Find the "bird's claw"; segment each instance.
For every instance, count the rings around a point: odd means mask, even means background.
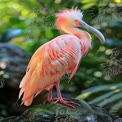
[[[72,108],[77,108],[74,106],[79,106],[81,105],[77,103],[72,101],[73,100],[66,100],[65,98],[65,100],[62,98],[63,99],[59,98],[54,98],[53,100],[55,101],[54,104],[59,103],[66,105]]]

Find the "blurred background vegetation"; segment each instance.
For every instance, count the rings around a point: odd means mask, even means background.
[[[69,95],[71,97],[76,97],[85,100],[91,104],[95,104],[103,107],[107,109],[112,112],[116,113],[122,117],[122,0],[67,0],[69,1],[63,0],[11,0],[0,0],[0,45],[7,44],[16,45],[16,48],[12,48],[16,53],[19,48],[23,48],[17,54],[9,55],[9,58],[5,57],[4,53],[5,48],[8,49],[6,46],[2,46],[0,50],[0,86],[4,81],[4,87],[0,87],[0,116],[6,117],[14,114],[19,114],[23,111],[20,111],[21,106],[16,106],[16,102],[18,95],[19,83],[25,72],[26,68],[21,69],[23,64],[25,68],[30,57],[38,47],[61,34],[55,27],[54,24],[55,18],[54,14],[58,11],[67,8],[77,7],[82,11],[84,15],[83,20],[92,26],[98,29],[102,32],[106,39],[105,44],[101,44],[97,38],[92,34],[92,46],[88,53],[82,60],[79,68],[77,72],[74,77],[68,85],[67,80],[67,74],[62,78],[61,87],[62,92]],[[4,62],[10,61],[11,58],[13,62],[16,61],[17,64],[10,70],[9,69],[12,65]],[[16,79],[13,83],[15,77],[14,75],[16,73]],[[18,60],[15,60],[16,58],[18,55]],[[19,57],[21,57],[21,62],[19,58]],[[21,77],[19,75],[21,71]],[[23,54],[25,52],[26,56]],[[13,69],[15,72],[12,72]],[[16,71],[16,67],[18,70]]]

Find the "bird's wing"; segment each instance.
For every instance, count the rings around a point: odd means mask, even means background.
[[[49,46],[48,50],[47,51],[47,61],[50,61],[45,65],[49,67],[46,69],[51,69],[47,71],[49,71],[49,74],[55,74],[53,75],[58,74],[62,76],[62,74],[64,74],[69,71],[71,74],[69,78],[69,80],[73,77],[77,69],[79,62],[81,58],[81,48],[80,41],[74,36],[70,35],[65,38],[61,36],[62,38],[59,40],[54,41],[54,43],[50,43]]]
[[[23,103],[28,106],[29,105],[32,103],[33,97],[35,94],[35,93],[39,94],[37,93],[41,92],[40,85],[44,86],[43,85],[43,81],[41,84],[40,79],[41,81],[40,76],[44,74],[43,73],[44,69],[43,71],[44,66],[43,68],[44,56],[44,52],[42,47],[40,47],[34,54],[31,59],[27,67],[26,73],[21,82],[19,86],[21,89],[19,93],[19,100],[21,96],[24,93],[22,100],[22,104]],[[41,71],[41,75],[40,73]]]
[[[32,57],[29,63],[26,74],[25,75],[20,84],[20,88],[21,88],[19,97],[21,96],[24,91],[23,101],[26,105],[30,104],[32,101],[34,94],[40,92],[41,90],[48,89],[48,85],[50,88],[51,84],[53,87],[54,82],[55,82],[61,78],[63,74],[64,74],[69,71],[71,71],[71,74],[70,79],[73,76],[77,68],[78,62],[80,61],[81,55],[81,47],[79,42],[78,39],[71,36],[72,37],[63,36],[65,37],[59,36],[61,37],[56,38],[42,46],[38,49]],[[29,99],[30,101],[27,100]]]

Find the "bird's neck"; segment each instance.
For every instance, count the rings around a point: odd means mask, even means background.
[[[66,33],[74,35],[80,39],[81,47],[82,45],[82,52],[83,54],[87,52],[91,45],[91,37],[89,33],[85,31],[81,30],[77,28],[72,28],[65,26],[61,29]]]

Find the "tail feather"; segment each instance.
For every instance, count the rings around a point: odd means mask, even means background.
[[[21,82],[19,86],[19,88],[22,88],[24,85],[25,87],[25,85],[27,82],[27,80],[28,82],[31,76],[31,69],[28,73],[27,71]]]
[[[39,73],[40,72],[37,72],[36,68],[35,71],[34,70],[32,74],[30,71],[26,73],[26,74],[22,80],[20,84],[20,88],[21,88],[19,95],[19,100],[23,93],[22,103],[27,106],[31,104],[33,99],[34,95],[42,91],[41,88],[40,80],[41,80]]]
[[[31,96],[31,97],[24,101],[23,100],[24,105],[28,106],[32,104],[33,98],[33,96]]]
[[[18,99],[20,99],[20,98],[22,95],[24,91],[24,88],[21,88],[20,90]]]
[[[40,48],[35,52],[30,61],[28,65],[27,71],[21,82],[19,87],[21,88],[19,95],[19,100],[23,93],[22,103],[26,105],[30,105],[31,104],[33,99],[35,95],[36,94],[37,94],[43,90],[45,86],[44,77],[44,53],[41,52],[44,52],[45,48],[44,47],[42,48],[42,47]]]

